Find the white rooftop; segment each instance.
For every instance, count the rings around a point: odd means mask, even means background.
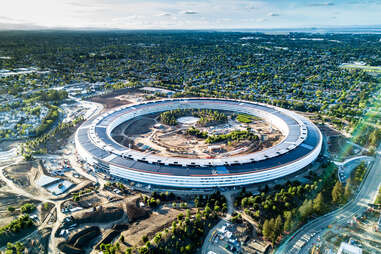
[[[362,254],[362,249],[356,246],[343,242],[342,242],[338,251],[337,254]]]
[[[48,187],[45,188],[54,195],[59,195],[65,192],[69,189],[74,185],[73,183],[67,180],[61,180],[61,181],[48,186]]]
[[[152,87],[144,87],[142,88],[141,89],[141,90],[149,92],[158,92],[164,94],[174,93],[175,92],[167,89]]]
[[[47,185],[51,184],[61,179],[45,175],[41,175],[39,179],[36,182],[36,184],[42,187],[46,186]]]

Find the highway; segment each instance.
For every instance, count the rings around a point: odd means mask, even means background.
[[[381,181],[381,156],[378,152],[374,163],[368,172],[365,178],[359,188],[354,199],[342,207],[316,219],[308,223],[301,228],[283,243],[276,251],[277,254],[284,253],[306,253],[309,246],[308,242],[300,251],[292,251],[294,244],[305,234],[309,234],[314,232],[318,232],[317,236],[326,229],[331,224],[342,224],[353,218],[353,216],[362,214],[367,208],[367,204],[373,202],[378,190],[379,185]]]

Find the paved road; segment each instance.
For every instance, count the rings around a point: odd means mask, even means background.
[[[338,176],[340,182],[346,182],[349,177],[351,176],[351,172],[358,166],[359,166],[361,162],[365,162],[369,163],[373,161],[374,161],[374,157],[366,156],[357,156],[359,157],[352,158],[345,161],[341,163],[337,162],[334,163],[339,166],[338,175],[340,172],[343,173],[343,177]]]
[[[298,231],[293,235],[293,239],[288,238],[288,240],[277,249],[276,253],[291,253],[291,250],[294,245],[304,234],[308,233],[317,232],[321,232],[327,228],[327,226],[333,223],[339,224],[343,224],[354,216],[363,213],[367,208],[367,204],[373,202],[374,198],[377,194],[379,185],[381,181],[381,156],[378,154],[373,165],[369,170],[367,175],[363,182],[359,187],[359,191],[354,199],[341,208],[334,211],[330,213],[320,217],[314,220],[307,224]],[[305,250],[301,249],[300,253],[304,253]]]
[[[7,151],[0,151],[0,161],[8,161],[16,157],[17,157],[17,148],[13,148]]]
[[[46,227],[54,227],[52,228],[58,227],[59,223],[60,223],[59,219],[62,219],[64,216],[61,212],[59,208],[64,201],[54,201],[43,195],[45,194],[38,193],[40,194],[35,193],[33,194],[28,192],[21,187],[14,183],[10,180],[4,176],[3,172],[4,168],[11,166],[16,164],[10,164],[4,167],[0,167],[0,179],[6,182],[7,186],[9,189],[8,191],[15,194],[22,195],[33,200],[37,200],[43,203],[48,202],[54,203],[54,207],[52,208],[52,212],[55,208],[57,211],[57,222],[52,225],[48,225],[49,218],[52,214],[51,212],[47,217],[36,229],[36,230],[25,236],[18,241],[22,241],[28,238],[32,237],[40,230]],[[51,247],[49,253],[55,253],[55,251],[52,252],[50,251],[55,249]],[[4,246],[0,248],[0,251],[4,250]]]
[[[361,160],[373,160],[374,158],[370,156],[357,156],[350,158],[342,162],[337,162],[335,161],[334,163],[339,166],[345,166],[345,165],[354,161]]]
[[[39,230],[48,227],[52,228],[52,232],[49,243],[48,252],[51,253],[58,253],[57,247],[57,240],[54,236],[54,232],[56,231],[64,217],[68,215],[63,214],[60,208],[62,203],[67,199],[58,201],[57,201],[50,198],[41,193],[38,194],[34,193],[30,193],[4,176],[3,172],[4,168],[17,164],[20,159],[20,162],[23,158],[17,155],[17,148],[14,148],[7,151],[0,151],[0,163],[2,164],[0,167],[0,179],[4,181],[9,189],[8,191],[34,200],[38,200],[41,202],[50,202],[55,204],[51,211],[57,210],[57,218],[55,223],[48,225],[49,217],[52,216],[52,211],[47,217],[37,228],[36,230],[25,236],[18,241],[22,241],[26,239],[35,237]],[[89,118],[94,117],[100,113],[103,109],[103,105],[97,103],[84,101],[76,99],[77,102],[86,106],[91,106],[85,116]],[[94,181],[99,181],[95,177],[88,174],[84,171],[82,169],[75,160],[73,154],[71,154],[70,158],[78,172],[84,177]],[[72,153],[74,146],[73,147],[74,134],[69,139],[68,144],[64,150],[66,152]],[[44,159],[52,158],[57,159],[62,159],[62,156],[56,155],[51,155],[34,156],[37,158]],[[4,251],[5,246],[0,247],[0,251]],[[61,118],[57,123],[61,122]],[[62,118],[62,114],[59,115]]]

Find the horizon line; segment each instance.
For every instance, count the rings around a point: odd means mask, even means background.
[[[167,28],[118,28],[112,27],[108,28],[104,27],[39,27],[39,26],[27,28],[0,28],[0,32],[13,31],[71,31],[229,31],[250,30],[267,31],[276,30],[281,31],[304,30],[316,30],[333,29],[337,30],[342,29],[342,30],[355,29],[365,29],[378,30],[381,34],[381,24],[376,24],[374,25],[352,25],[330,26],[322,26],[288,27],[278,27],[260,28],[252,27],[230,28]]]

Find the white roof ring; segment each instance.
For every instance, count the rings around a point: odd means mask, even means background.
[[[187,99],[175,99],[154,101],[124,106],[105,113],[96,119],[91,126],[89,134],[90,139],[94,141],[97,146],[109,151],[114,151],[111,149],[112,143],[117,143],[110,135],[113,129],[122,123],[136,117],[146,114],[160,112],[173,109],[182,108],[197,108],[220,109],[233,111],[241,113],[248,113],[262,118],[278,128],[285,136],[282,142],[270,148],[245,155],[236,155],[231,157],[214,159],[201,159],[179,158],[166,157],[157,155],[151,155],[135,150],[130,154],[130,158],[134,160],[144,160],[150,163],[157,163],[164,161],[169,164],[183,165],[185,167],[189,165],[198,165],[202,166],[209,165],[229,165],[237,161],[241,164],[272,158],[291,150],[295,148],[305,140],[308,134],[307,129],[302,117],[290,111],[272,106],[263,104],[244,101],[236,101],[224,99],[207,98],[189,98]],[[105,132],[107,134],[100,137],[95,130],[98,126],[100,128],[107,125]]]

